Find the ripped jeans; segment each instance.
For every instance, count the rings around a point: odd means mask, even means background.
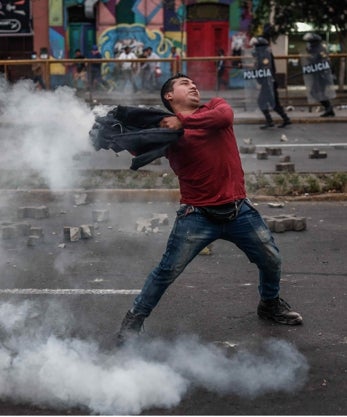
[[[149,316],[170,284],[180,275],[188,264],[209,244],[218,239],[222,239],[233,243],[246,254],[250,262],[255,263],[259,270],[259,283],[258,288],[260,296],[263,300],[273,299],[279,295],[281,270],[281,256],[271,233],[258,211],[252,206],[248,199],[241,205],[237,218],[222,224],[218,224],[211,221],[202,214],[197,207],[187,211],[188,206],[183,205],[178,209],[176,219],[168,240],[166,250],[158,266],[149,274],[141,292],[134,300],[133,313]]]

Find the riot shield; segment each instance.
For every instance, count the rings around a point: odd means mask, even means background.
[[[306,51],[301,54],[301,62],[304,81],[306,88],[308,103],[314,103],[332,99],[336,97],[336,93],[333,84],[333,77],[329,58],[325,48],[321,43],[317,45],[309,45]]]
[[[275,105],[274,88],[274,74],[272,73],[271,52],[268,46],[264,45],[265,46],[258,46],[253,49],[246,50],[242,58],[245,99],[245,107],[247,111],[255,111],[258,107],[261,111],[273,109]]]

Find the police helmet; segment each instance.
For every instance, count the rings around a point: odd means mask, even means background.
[[[309,42],[318,42],[322,41],[322,39],[320,35],[313,33],[306,33],[303,38],[304,41]]]
[[[257,37],[253,37],[250,41],[250,45],[253,46],[257,47],[258,46],[265,46],[269,45],[269,42],[263,37],[259,36]]]

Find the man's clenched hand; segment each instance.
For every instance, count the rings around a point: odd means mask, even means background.
[[[182,128],[182,124],[180,120],[175,116],[169,116],[164,118],[163,118],[160,123],[160,127],[165,128],[175,129],[177,130]]]

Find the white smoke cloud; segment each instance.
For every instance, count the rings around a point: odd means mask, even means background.
[[[100,350],[96,342],[79,340],[63,334],[64,323],[70,322],[65,308],[60,310],[57,304],[50,305],[43,314],[35,303],[27,301],[20,304],[3,303],[0,307],[0,327],[2,331],[0,347],[0,399],[54,408],[60,410],[78,407],[91,413],[110,415],[138,414],[148,409],[160,407],[169,409],[179,404],[189,389],[201,387],[221,395],[230,394],[251,397],[274,391],[292,391],[300,388],[305,383],[308,367],[306,359],[294,346],[283,340],[269,339],[255,352],[242,350],[230,356],[214,345],[201,342],[197,337],[187,336],[171,342],[160,340],[143,341],[114,352],[105,353]],[[53,321],[53,317],[59,317],[59,321]]]
[[[270,339],[255,350],[240,350],[230,357],[215,345],[201,342],[197,337],[187,336],[170,342],[156,339],[107,353],[101,351],[97,342],[72,338],[75,324],[72,312],[57,303],[46,303],[41,300],[39,304],[29,301],[18,303],[1,302],[0,307],[0,399],[59,409],[78,407],[92,413],[105,415],[126,414],[137,414],[152,408],[171,408],[179,404],[189,390],[195,387],[201,387],[221,395],[233,394],[252,398],[273,391],[292,391],[304,385],[308,369],[307,361],[294,346],[285,341]],[[94,121],[94,113],[67,88],[43,92],[33,91],[31,81],[24,81],[11,86],[0,80],[0,121],[6,123],[7,148],[1,150],[11,168],[21,170],[26,167],[36,170],[44,177],[51,188],[73,187],[76,177],[72,174],[75,164],[73,156],[90,148],[88,133]],[[60,273],[64,273],[73,260],[73,256],[64,254],[56,259],[54,266]],[[0,253],[0,268],[8,256]]]
[[[89,142],[89,131],[94,122],[95,115],[85,102],[76,97],[73,89],[65,86],[54,91],[34,91],[32,81],[28,80],[22,81],[10,86],[3,79],[0,83],[0,121],[6,125],[6,133],[2,133],[9,141],[7,149],[2,149],[2,153],[12,162],[12,169],[30,168],[39,172],[51,188],[56,189],[73,186],[76,179],[73,169],[76,164],[73,157],[80,152],[93,150]]]

